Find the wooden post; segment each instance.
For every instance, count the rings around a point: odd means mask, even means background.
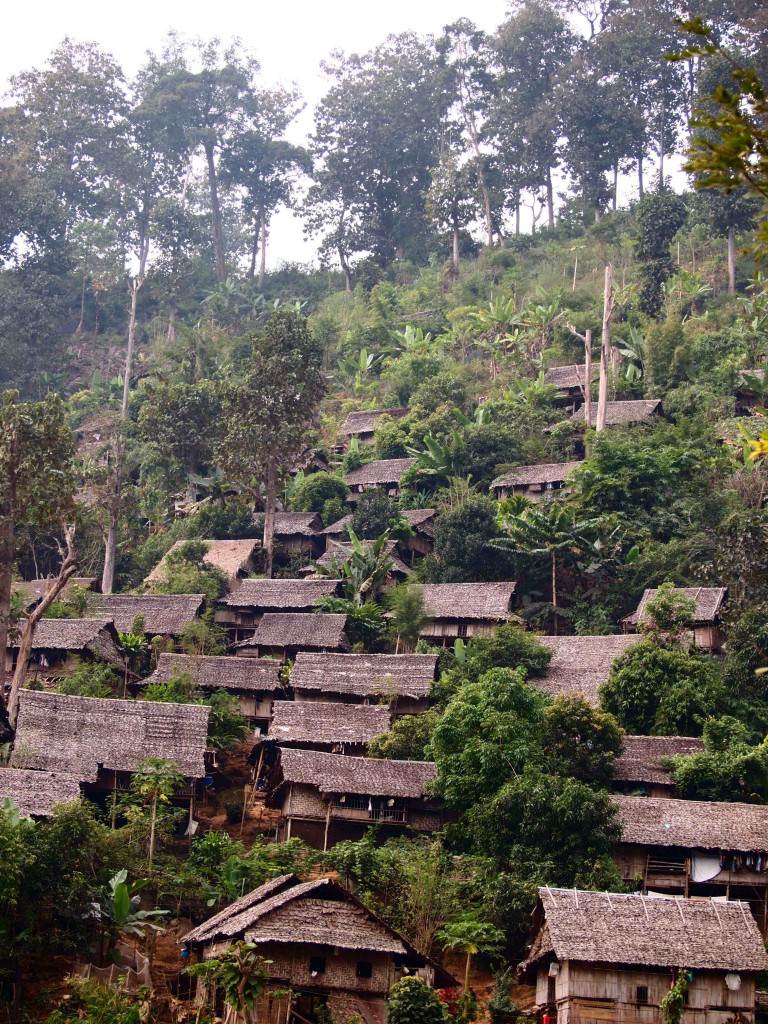
[[[331,800],[329,799],[328,801],[326,814],[324,836],[323,852],[327,852],[328,837],[331,811]]]
[[[596,431],[601,432],[605,426],[608,386],[608,366],[611,353],[611,323],[613,311],[612,265],[608,263],[605,269],[604,302],[601,344],[600,372],[598,406],[596,420]]]
[[[584,337],[585,357],[585,381],[583,389],[585,414],[585,421],[588,430],[591,428],[591,409],[592,405],[591,396],[592,352],[592,329],[586,329]]]

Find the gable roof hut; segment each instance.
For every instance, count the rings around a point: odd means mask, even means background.
[[[659,416],[662,412],[660,399],[636,400],[610,401],[606,403],[605,426],[626,425],[635,423],[648,422]],[[585,420],[585,414],[583,406],[571,416],[571,420]],[[597,410],[597,403],[593,403],[591,410],[591,427],[596,426]]]
[[[570,364],[562,366],[551,367],[544,372],[544,384],[556,387],[567,396],[571,392],[576,391],[580,392],[586,382],[586,364]],[[591,378],[593,382],[599,378],[599,362],[594,362],[591,368]]]
[[[491,485],[497,500],[502,500],[513,494],[521,494],[535,501],[548,491],[562,488],[569,475],[582,464],[578,461],[570,462],[516,467],[495,479]]]
[[[514,620],[512,609],[516,586],[515,582],[487,583],[427,584],[422,586],[424,613],[427,620],[421,631],[421,636],[444,642],[461,637],[473,637],[491,634],[499,624]]]
[[[67,663],[69,655],[87,655],[122,669],[123,663],[117,632],[111,620],[107,618],[63,619],[52,619],[42,618],[36,624],[33,636],[32,655],[29,668],[33,670],[50,668],[54,671],[67,671],[69,667]],[[8,647],[15,657],[18,651],[18,640]]]
[[[318,552],[320,548],[320,542],[319,538],[323,527],[319,516],[313,512],[297,512],[279,511],[275,513],[274,538],[280,549],[287,554],[299,552],[310,554]],[[263,522],[263,514],[254,517],[259,523]]]
[[[756,972],[768,969],[768,959],[759,930],[742,902],[733,901],[715,904],[711,901],[611,893],[541,887],[535,918],[540,925],[524,966],[526,970],[542,961],[550,960],[610,965],[631,965],[666,969],[683,966],[695,970]]]
[[[379,421],[383,416],[388,416],[394,419],[400,419],[410,411],[405,407],[393,407],[370,410],[355,410],[349,412],[339,429],[339,437],[345,439],[356,436],[362,445],[371,443]]]
[[[404,546],[411,549],[415,540],[422,544],[426,541],[433,541],[434,537],[435,518],[438,510],[431,508],[427,509],[418,509],[402,510],[398,512],[398,516],[407,522],[415,532],[415,538],[408,538],[404,541],[397,541],[398,546]],[[327,538],[326,547],[331,540],[337,540],[348,537],[347,530],[354,516],[350,513],[344,516],[323,530],[322,534]],[[428,553],[432,546],[430,543],[427,550],[421,552],[419,547],[415,549],[421,553]]]
[[[0,803],[6,799],[11,800],[18,808],[21,815],[27,817],[49,817],[53,812],[54,807],[80,800],[81,795],[79,778],[73,775],[51,772],[9,768],[0,768]]]
[[[327,570],[331,570],[333,566],[333,560],[343,563],[346,559],[350,557],[353,551],[352,543],[334,540],[329,540],[325,552],[316,560],[316,564]],[[392,565],[388,575],[406,578],[411,574],[411,570],[397,554],[397,540],[388,540],[385,545],[385,555]],[[360,542],[364,548],[370,548],[374,542],[369,540],[361,540]],[[309,571],[314,567],[308,566]]]
[[[241,656],[257,656],[261,650],[294,657],[299,650],[322,650],[339,651],[348,650],[350,645],[345,630],[347,615],[341,614],[316,612],[312,613],[264,613],[252,637],[236,645],[236,653]]]
[[[299,612],[311,612],[321,600],[338,594],[339,580],[321,578],[273,579],[247,579],[242,581],[235,591],[222,598],[215,611],[215,621],[228,629],[231,639],[238,641],[248,637],[265,613],[282,611]]]
[[[685,849],[737,851],[742,853],[768,850],[768,806],[762,805],[616,795],[612,798],[618,810],[622,831],[621,842],[646,846],[676,847]]]
[[[255,553],[261,547],[261,540],[253,538],[236,540],[205,540],[206,550],[203,560],[207,565],[219,570],[226,578],[228,587],[232,587],[239,578],[255,569],[253,558]],[[144,586],[149,588],[164,580],[169,556],[190,541],[180,540],[174,544],[144,580]]]
[[[205,774],[204,757],[210,708],[206,706],[157,703],[140,701],[84,697],[26,690],[19,693],[19,709],[15,744],[11,759],[12,767],[71,774],[87,782],[96,782],[102,768],[118,772],[132,772],[141,758],[151,756],[173,761],[186,778],[200,778]]]
[[[239,939],[261,946],[267,963],[279,964],[278,980],[307,989],[344,989],[352,992],[386,994],[403,969],[420,972],[429,983],[456,984],[455,979],[427,958],[417,953],[410,943],[373,914],[355,895],[328,877],[301,882],[297,876],[288,874],[271,880],[241,898],[183,936],[180,941],[195,948],[201,958],[207,958]],[[361,953],[371,956],[370,971],[355,969]],[[333,958],[317,957],[314,965],[322,970],[311,971],[309,953],[319,953],[334,952]],[[303,956],[300,947],[310,947]],[[287,955],[284,947],[294,947]]]
[[[278,757],[270,773],[267,800],[268,806],[281,808],[282,820],[278,830],[280,839],[296,835],[324,849],[331,843],[344,839],[360,838],[373,821],[380,824],[382,838],[399,833],[405,825],[420,831],[434,831],[443,826],[442,813],[438,800],[429,796],[428,790],[436,778],[436,769],[433,763],[366,758],[308,750],[280,748]]]
[[[722,644],[720,627],[722,606],[728,598],[728,588],[697,587],[673,588],[672,594],[693,601],[695,605],[692,628],[692,641],[702,649],[719,650]],[[636,633],[639,626],[650,618],[647,608],[648,603],[659,595],[659,589],[646,589],[636,610],[622,620],[622,626],[626,633]]]
[[[130,632],[136,615],[144,618],[144,633],[148,636],[162,636],[177,637],[196,620],[204,602],[204,594],[178,595],[166,595],[94,594],[89,597],[88,612],[113,620],[116,630],[126,633]]]
[[[352,705],[335,702],[304,702],[276,700],[273,705],[273,715],[267,737],[284,746],[288,745],[320,750],[329,748],[336,753],[364,753],[368,743],[377,736],[390,731],[391,715],[388,705]]]
[[[430,654],[344,654],[300,652],[297,656],[291,672],[290,685],[297,695],[337,695],[342,697],[361,698],[377,697],[389,693],[399,697],[421,700],[429,696],[436,672],[438,656]]]
[[[371,487],[383,487],[391,497],[398,494],[400,481],[403,475],[418,463],[416,458],[400,458],[386,460],[374,460],[346,474],[344,480],[351,492],[347,500],[351,502],[358,500],[360,493]]]
[[[623,654],[638,639],[621,634],[604,636],[540,636],[537,640],[552,651],[552,657],[545,676],[528,680],[531,684],[555,697],[561,694],[582,694],[594,707],[599,705],[599,687],[607,678],[614,660]]]
[[[206,691],[224,690],[237,697],[241,713],[265,732],[271,718],[273,699],[284,690],[280,678],[281,665],[278,660],[267,658],[239,658],[228,656],[198,656],[170,653],[160,653],[155,671],[142,684],[167,683],[175,674],[188,673],[196,687]]]
[[[644,795],[659,797],[671,796],[674,789],[674,783],[663,763],[666,758],[701,753],[704,749],[704,741],[699,738],[679,736],[642,736],[626,735],[623,740],[623,747],[613,766],[613,788],[639,795],[638,790]]]

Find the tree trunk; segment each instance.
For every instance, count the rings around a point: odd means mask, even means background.
[[[66,553],[56,578],[37,606],[30,613],[26,619],[19,643],[19,650],[16,667],[11,684],[8,702],[8,716],[11,727],[15,728],[18,711],[19,693],[25,682],[28,663],[32,653],[35,629],[38,622],[64,589],[70,579],[76,571],[74,543],[74,529],[68,526],[65,531]]]
[[[83,329],[85,308],[86,286],[87,275],[84,272],[82,280],[79,322],[74,333],[79,335]]]
[[[452,276],[456,281],[459,276],[459,267],[460,263],[459,254],[459,243],[460,239],[459,234],[459,226],[457,220],[454,218],[452,237],[453,242],[452,247]]]
[[[256,263],[259,246],[259,230],[257,226],[254,230],[248,276],[251,280],[255,280],[255,273]]]
[[[266,497],[264,530],[263,534],[264,564],[264,571],[267,578],[272,578],[274,547],[274,533],[277,490],[277,468],[274,461],[270,460],[267,466],[266,479]]]
[[[596,431],[601,432],[605,426],[608,386],[608,366],[610,357],[611,341],[611,322],[613,309],[612,266],[609,262],[605,269],[604,302],[601,346],[599,392],[596,422]]]
[[[214,146],[211,142],[204,145],[207,164],[211,207],[212,228],[216,265],[216,276],[218,281],[224,281],[226,277],[226,268],[224,254],[224,241],[214,156]]]
[[[613,179],[612,202],[612,209],[615,213],[617,209],[618,178],[618,162],[615,162],[613,169]]]
[[[172,298],[170,303],[168,319],[167,340],[169,342],[175,341],[176,337],[176,331],[175,326],[177,314],[177,307],[175,298]]]
[[[352,291],[352,278],[351,271],[342,246],[338,246],[337,250],[341,267],[345,278],[345,289],[348,293]]]
[[[589,429],[592,419],[591,414],[592,406],[591,389],[592,367],[592,329],[586,329],[584,337],[585,359],[584,409],[585,409],[585,422]]]
[[[515,200],[515,235],[520,236],[521,222],[520,195],[518,194]]]
[[[484,172],[481,169],[479,173],[479,182],[486,226],[487,243],[489,247],[493,247],[494,243],[494,235],[492,214],[490,202],[490,197],[485,180]]]
[[[11,623],[10,618],[12,583],[12,572],[15,551],[14,538],[14,520],[9,506],[5,505],[0,516],[0,650],[2,657],[0,664],[0,736],[9,725],[5,700],[6,656]]]
[[[547,203],[548,223],[549,229],[554,229],[555,225],[554,208],[554,202],[553,187],[551,171],[551,167],[547,167],[546,180],[546,193]]]
[[[729,226],[727,234],[728,279],[728,294],[734,295],[736,291],[736,241],[735,226]]]
[[[266,270],[266,246],[267,236],[266,213],[264,207],[260,207],[259,214],[260,240],[260,264],[258,280],[258,286],[260,290],[263,286]]]
[[[471,966],[472,960],[472,953],[467,950],[466,955],[464,977],[464,983],[463,992],[465,996],[469,995],[470,989]]]
[[[643,162],[643,155],[641,154],[637,157],[638,165],[638,179],[639,197],[642,199],[644,195],[644,185]]]
[[[574,264],[574,268],[572,282],[572,292],[575,292],[576,288],[577,275],[578,267],[578,253],[576,253],[575,258]]]
[[[153,866],[153,862],[155,845],[155,839],[157,812],[158,795],[156,793],[153,798],[150,828],[150,837],[148,861],[148,868],[151,872]]]
[[[554,547],[551,553],[551,580],[552,594],[553,616],[553,632],[555,636],[558,634],[558,615],[557,610],[558,606],[557,599],[557,571],[556,552]]]

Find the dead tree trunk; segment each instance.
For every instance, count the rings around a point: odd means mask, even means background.
[[[32,651],[36,625],[45,612],[58,597],[76,571],[74,540],[74,527],[67,527],[65,531],[66,552],[57,576],[39,603],[27,616],[21,635],[17,662],[11,684],[8,702],[8,716],[11,727],[15,728],[18,712],[19,692],[23,686],[26,676],[27,667]]]
[[[596,421],[596,431],[600,433],[605,427],[608,387],[608,368],[611,355],[611,323],[614,304],[612,282],[612,266],[609,262],[605,269],[604,301],[601,345],[599,391]]]
[[[267,234],[266,211],[262,206],[259,211],[260,243],[260,263],[258,279],[258,286],[260,290],[263,286],[266,272],[266,250]]]
[[[272,578],[274,550],[274,535],[277,489],[277,466],[271,458],[266,468],[266,492],[265,515],[263,538],[264,562],[264,571],[267,578]]]

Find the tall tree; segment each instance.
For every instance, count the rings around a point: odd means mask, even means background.
[[[451,270],[454,278],[458,278],[460,253],[460,231],[467,226],[477,213],[478,207],[474,185],[475,176],[471,163],[460,166],[455,154],[446,154],[441,157],[439,164],[431,171],[431,182],[427,195],[427,212],[439,228],[449,230],[451,238]],[[488,209],[490,219],[490,207]]]
[[[265,487],[265,517],[263,542],[266,574],[271,577],[273,557],[274,523],[280,471],[286,470],[306,443],[306,433],[325,386],[320,371],[322,364],[322,349],[308,329],[305,319],[295,310],[279,309],[269,320],[261,337],[255,339],[252,358],[242,379],[231,385],[225,399],[224,436],[218,447],[218,456],[223,469],[233,478],[249,481],[254,497],[258,496],[262,481]]]
[[[66,420],[63,406],[58,396],[50,395],[42,402],[25,403],[20,401],[18,392],[5,391],[0,403],[0,650],[6,652],[11,624],[11,601],[12,577],[15,558],[15,529],[20,522],[28,522],[40,528],[59,528],[64,520],[72,513],[74,486],[71,474],[71,464],[74,448],[74,438]],[[3,686],[0,686],[0,723],[7,725],[8,717]],[[4,664],[0,671],[0,681],[5,679]]]

